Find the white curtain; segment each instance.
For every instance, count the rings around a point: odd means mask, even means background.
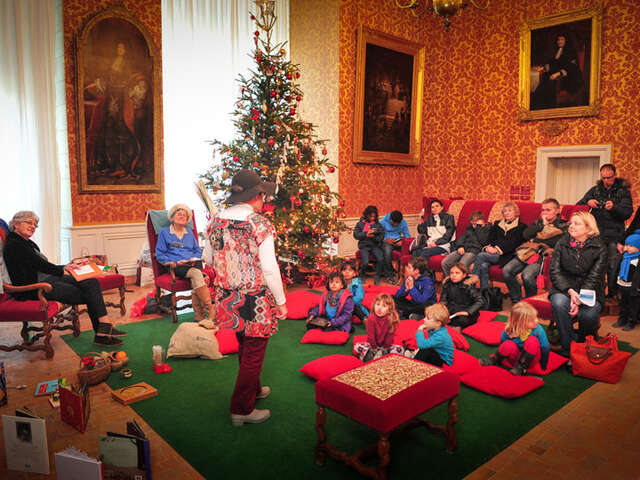
[[[0,216],[9,222],[15,212],[21,210],[34,210],[40,217],[40,226],[34,238],[46,255],[54,262],[59,260],[61,219],[60,180],[56,142],[55,50],[56,30],[56,8],[60,7],[59,2],[36,0],[0,0],[0,97],[0,145],[2,149],[0,165],[2,199],[0,205]]]
[[[185,203],[195,209],[199,231],[204,229],[204,207],[195,192],[193,185],[214,161],[209,140],[229,141],[234,135],[231,113],[239,93],[237,75],[247,73],[253,62],[249,55],[254,46],[253,38],[256,27],[248,12],[257,12],[252,0],[162,0],[162,39],[165,199],[167,208],[177,203]],[[275,44],[289,40],[289,0],[276,0]]]

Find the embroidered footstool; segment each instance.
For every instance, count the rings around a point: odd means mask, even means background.
[[[457,410],[457,398],[460,388],[459,376],[432,365],[398,355],[392,354],[328,379],[321,380],[316,383],[316,402],[318,406],[316,417],[316,428],[318,439],[315,449],[316,463],[323,464],[326,459],[326,454],[355,468],[362,474],[377,479],[386,479],[386,467],[390,461],[390,436],[397,431],[404,431],[424,425],[429,431],[442,434],[446,439],[446,450],[451,453],[457,446],[454,424],[458,421]],[[328,442],[325,428],[327,407],[377,431],[379,436],[378,443],[351,455],[340,451]],[[435,425],[417,416],[444,402],[448,402],[448,420],[445,426]],[[380,458],[378,467],[363,465],[361,458],[377,452]]]

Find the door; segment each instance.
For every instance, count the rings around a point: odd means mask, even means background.
[[[550,158],[548,163],[546,189],[546,198],[556,198],[560,204],[575,204],[599,179],[600,157],[558,157]]]

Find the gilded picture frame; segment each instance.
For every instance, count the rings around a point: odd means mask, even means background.
[[[519,48],[519,83],[518,104],[519,120],[523,121],[562,118],[592,116],[598,115],[600,106],[600,76],[603,8],[601,4],[590,7],[526,21],[521,25]]]
[[[161,60],[156,46],[148,30],[124,7],[112,6],[94,15],[86,21],[75,38],[76,104],[78,188],[80,193],[161,193],[162,158],[161,139]]]
[[[353,162],[360,163],[417,166],[420,161],[422,112],[424,77],[425,46],[361,26],[357,30],[356,81],[354,120],[354,141]]]

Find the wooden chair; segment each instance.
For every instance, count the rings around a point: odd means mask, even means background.
[[[177,311],[192,307],[191,300],[191,296],[177,295],[178,292],[192,291],[191,285],[189,279],[180,279],[175,276],[174,265],[163,265],[158,262],[156,254],[156,246],[159,232],[164,228],[170,225],[167,215],[167,210],[149,210],[147,213],[146,223],[154,281],[156,288],[155,298],[160,309],[166,313],[171,313],[174,323],[177,323]],[[161,304],[161,290],[163,289],[171,293],[171,307],[166,307]],[[197,241],[198,237],[194,216],[192,214],[192,220],[188,227],[192,228],[193,233]],[[177,306],[178,300],[185,300],[189,302],[179,307]]]

